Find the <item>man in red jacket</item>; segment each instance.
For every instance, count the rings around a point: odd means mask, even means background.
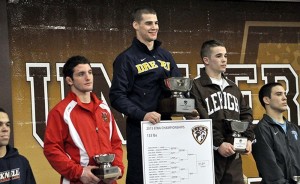
[[[68,59],[63,68],[63,74],[67,84],[70,86],[71,90],[67,96],[50,111],[47,120],[47,124],[44,141],[44,153],[49,162],[56,171],[61,174],[61,183],[79,184],[116,183],[116,180],[122,176],[124,171],[124,166],[122,162],[122,156],[123,154],[121,141],[117,132],[117,127],[113,116],[107,104],[97,98],[93,91],[93,75],[90,63],[85,57],[79,56],[75,56]],[[101,180],[92,173],[92,169],[98,168],[97,167],[93,157],[100,154],[115,154],[115,158],[112,165],[119,167],[119,177]]]

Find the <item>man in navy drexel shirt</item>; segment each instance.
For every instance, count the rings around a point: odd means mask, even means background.
[[[181,76],[180,72],[170,52],[160,48],[161,42],[156,40],[159,28],[156,12],[152,8],[145,7],[135,9],[132,15],[133,21],[132,25],[136,32],[135,36],[130,47],[116,57],[113,66],[113,76],[112,85],[110,91],[110,99],[112,107],[127,116],[126,124],[127,140],[127,149],[128,169],[127,173],[126,184],[143,184],[143,179],[142,156],[141,139],[141,121],[149,121],[154,124],[158,123],[162,119],[166,119],[171,117],[161,117],[161,113],[157,112],[159,102],[162,97],[170,95],[169,91],[164,91],[164,79],[177,76]]]

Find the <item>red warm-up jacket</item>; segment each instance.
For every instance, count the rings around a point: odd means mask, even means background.
[[[72,91],[67,96],[50,111],[47,119],[47,123],[44,140],[44,154],[53,168],[62,175],[61,183],[79,184],[81,175],[83,171],[83,167],[89,165],[96,165],[96,164],[92,157],[97,154],[105,154],[112,153],[116,155],[112,165],[117,166],[124,172],[124,166],[122,162],[122,143],[119,137],[116,124],[113,116],[107,104],[97,98],[95,94],[91,92],[91,98],[94,105],[93,105],[92,109],[86,108]]]

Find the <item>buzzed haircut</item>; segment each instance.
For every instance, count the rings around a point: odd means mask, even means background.
[[[140,22],[142,19],[142,14],[155,14],[156,16],[156,11],[150,7],[144,6],[146,7],[139,7],[133,10],[131,17],[132,15],[132,23],[133,21]]]
[[[264,97],[267,97],[271,98],[271,96],[272,88],[276,86],[284,86],[281,83],[273,82],[269,83],[268,83],[261,87],[261,89],[259,91],[259,100],[262,106],[265,108],[265,104],[263,100]]]
[[[0,106],[0,112],[6,113],[6,111],[2,108]]]
[[[205,58],[203,57],[207,57],[211,54],[211,50],[210,50],[211,48],[220,46],[225,47],[225,45],[223,44],[224,43],[218,40],[207,40],[209,41],[205,41],[202,45],[200,53],[201,59]]]
[[[86,58],[83,56],[74,56],[70,58],[69,58],[66,62],[63,67],[63,70],[62,70],[64,78],[69,77],[72,79],[73,79],[73,75],[74,71],[73,69],[79,64],[89,64],[90,66],[90,61]]]

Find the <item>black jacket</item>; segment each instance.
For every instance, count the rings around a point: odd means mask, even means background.
[[[36,183],[29,163],[27,159],[23,156],[19,154],[17,149],[7,145],[7,151],[6,155],[2,158],[0,158],[0,183],[3,184],[34,184]]]
[[[227,79],[226,80],[229,85],[222,91],[218,85],[214,84],[206,73],[205,68],[201,68],[201,77],[194,79],[193,84],[191,91],[191,97],[195,99],[195,105],[200,115],[200,119],[212,119],[213,129],[213,143],[215,147],[219,147],[223,142],[232,142],[232,132],[229,125],[223,121],[226,119],[230,119],[246,121],[250,123],[250,125],[244,135],[250,140],[254,140],[254,134],[252,128],[252,110],[246,103],[242,94],[240,90],[235,83]]]
[[[295,183],[291,181],[293,176],[300,176],[300,130],[295,124],[291,123],[286,120],[286,127],[287,131],[285,133],[282,127],[274,122],[268,115],[264,114],[263,118],[259,122],[254,129],[256,137],[256,142],[253,146],[253,154],[259,173],[262,178],[262,183],[275,184],[282,184]]]
[[[154,49],[151,51],[135,37],[131,46],[116,58],[113,64],[113,77],[109,95],[112,107],[113,107],[120,112],[126,115],[132,120],[139,123],[141,122],[147,112],[156,111],[158,110],[159,99],[170,94],[167,90],[164,90],[164,79],[173,76],[181,76],[180,72],[171,54],[167,51],[159,47],[161,43],[158,41],[154,41]]]

